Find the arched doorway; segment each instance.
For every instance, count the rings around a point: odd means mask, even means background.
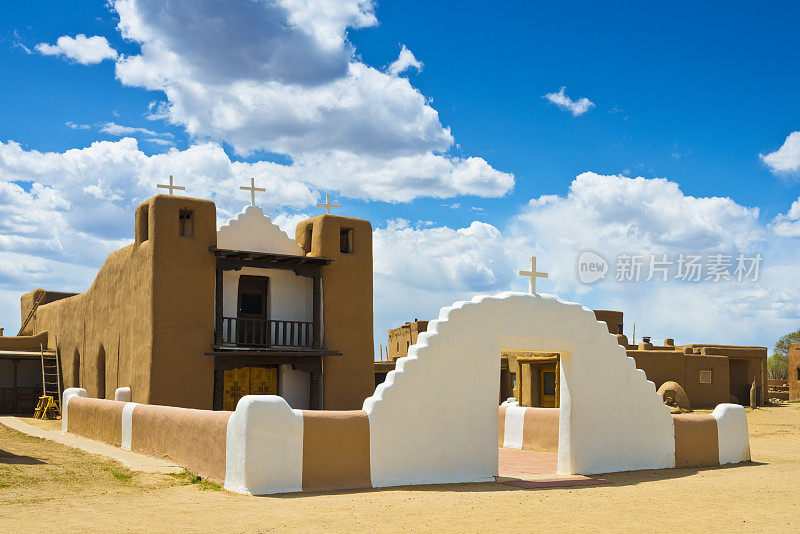
[[[589,474],[626,470],[674,467],[674,443],[672,418],[652,384],[589,309],[551,297],[520,293],[504,293],[494,296],[483,296],[444,308],[413,347],[364,404],[370,423],[370,445],[373,486],[385,485],[490,480],[497,474],[500,366],[501,350],[533,351],[559,354],[559,404],[558,473]]]
[[[98,353],[97,364],[95,372],[96,372],[96,377],[95,386],[96,384],[97,398],[106,399],[106,353],[102,344],[100,347]]]
[[[72,386],[77,388],[81,387],[81,382],[80,375],[81,369],[80,354],[77,348],[73,351],[72,368]]]

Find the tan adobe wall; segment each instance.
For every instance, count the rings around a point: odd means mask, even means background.
[[[151,370],[151,394],[147,403],[211,410],[213,401],[213,381],[214,359],[203,354],[211,349],[213,342],[216,258],[208,249],[217,244],[216,207],[211,201],[159,195],[150,200],[150,211],[155,213],[151,234],[154,239],[153,274],[153,342]],[[179,236],[179,209],[191,209],[193,213],[193,235],[189,238]]]
[[[675,434],[675,468],[708,466],[719,464],[719,446],[717,420],[713,415],[686,414],[673,414],[673,419]]]
[[[800,400],[800,343],[797,343],[790,346],[788,354],[788,382],[789,394],[788,399],[791,401],[796,401]]]
[[[697,407],[705,406],[709,407],[730,401],[729,360],[724,357],[714,357],[686,355],[678,351],[634,350],[628,350],[627,355],[633,357],[636,362],[636,367],[644,371],[648,379],[652,381],[658,389],[666,381],[674,381],[681,385],[689,398],[691,405]],[[710,370],[712,378],[710,384],[700,384],[700,370]]]
[[[593,310],[598,321],[605,322],[607,325],[609,333],[616,335],[618,332],[618,324],[624,324],[623,316],[623,312],[610,310]]]
[[[322,280],[324,348],[341,351],[342,355],[325,357],[323,364],[323,407],[327,410],[343,410],[360,409],[364,399],[374,391],[373,289],[372,232],[371,224],[366,220],[330,215],[321,215],[299,223],[296,228],[296,239],[308,256],[333,258],[335,262],[322,268]],[[340,253],[340,229],[352,229],[352,253]]]
[[[116,387],[131,386],[133,401],[201,408],[211,408],[213,383],[213,359],[202,355],[213,343],[214,271],[215,260],[208,247],[216,244],[216,214],[213,202],[183,197],[158,195],[141,204],[136,211],[136,242],[109,255],[87,292],[40,306],[36,313],[35,328],[37,332],[49,331],[49,347],[60,351],[64,386],[84,387],[91,397],[112,398]],[[193,210],[193,237],[179,237],[178,216],[180,208]]]
[[[369,421],[366,412],[361,410],[332,412],[328,411],[302,411],[303,426],[302,491],[335,490],[371,487],[370,468],[370,436]]]
[[[552,452],[557,452],[559,439],[559,408],[545,408],[500,406],[499,411],[499,447]]]
[[[121,434],[122,416],[125,402],[113,401],[81,397],[74,397],[69,400],[69,414],[67,431],[117,446],[121,446]]]
[[[65,298],[76,295],[75,293],[45,290],[40,288],[23,295],[20,300],[21,320],[20,324],[24,323],[36,300],[39,300],[39,305],[47,304]],[[23,335],[30,335],[34,330],[34,322],[32,319],[25,327],[23,331]]]
[[[0,350],[15,351],[39,351],[43,346],[46,350],[48,347],[48,332],[44,331],[36,335],[18,336],[12,336],[0,337]]]
[[[388,346],[389,358],[392,360],[407,356],[408,350],[410,346],[415,344],[420,333],[427,331],[428,321],[418,321],[408,322],[401,326],[388,331]]]
[[[225,477],[227,424],[232,412],[188,409],[153,405],[138,405],[134,408],[131,418],[131,451],[169,458],[192,472],[219,483],[224,482]],[[73,416],[71,400],[70,405],[70,422]]]

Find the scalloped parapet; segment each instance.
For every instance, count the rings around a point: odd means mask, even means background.
[[[608,331],[606,325],[598,322],[590,309],[549,296],[508,292],[493,296],[482,296],[441,309],[438,319],[429,323],[427,332],[420,335],[416,343],[363,404],[370,421],[371,474],[373,486],[491,480],[497,473],[497,445],[500,351],[505,349],[560,352],[560,400],[558,473],[588,474],[675,466],[674,428],[670,413],[654,386]]]
[[[258,206],[248,206],[233,219],[218,229],[217,248],[224,249],[294,255],[303,256],[304,252],[298,243],[271,221]]]

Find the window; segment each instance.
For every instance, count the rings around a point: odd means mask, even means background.
[[[149,226],[148,216],[149,214],[149,206],[145,206],[141,209],[138,224],[137,233],[139,238],[138,241],[140,243],[148,240]]]
[[[798,367],[797,370],[797,381],[800,381],[800,367]]]
[[[340,231],[340,253],[353,253],[353,229],[342,228]]]
[[[192,210],[184,209],[179,209],[179,235],[182,237],[192,237],[193,227],[193,214]]]
[[[712,382],[712,371],[710,370],[700,370],[699,373],[699,380],[701,384],[711,384]]]
[[[556,395],[556,377],[555,372],[551,371],[547,371],[542,373],[542,394],[545,395],[552,396]]]

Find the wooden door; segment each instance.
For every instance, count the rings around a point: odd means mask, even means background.
[[[247,345],[268,345],[267,331],[268,305],[268,277],[243,275],[239,277],[237,307],[237,328],[236,338],[238,344]]]
[[[540,406],[546,408],[554,408],[558,407],[557,402],[557,389],[558,383],[557,368],[555,364],[539,367],[540,383]]]
[[[234,411],[239,400],[246,395],[278,395],[278,367],[244,367],[231,370],[223,371],[223,400],[222,409],[228,411]]]

